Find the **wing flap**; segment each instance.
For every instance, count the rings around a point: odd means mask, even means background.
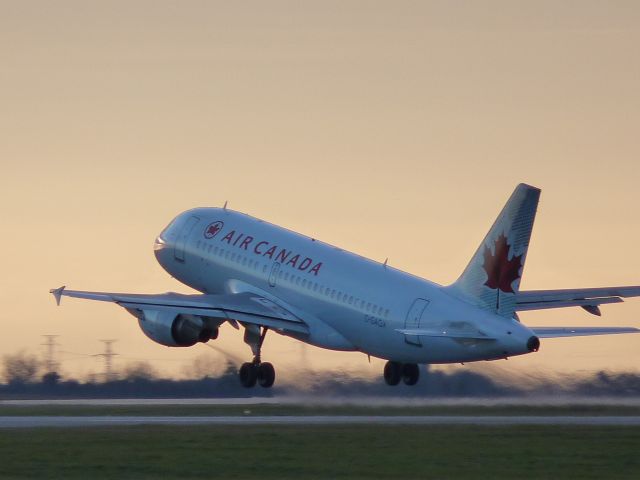
[[[271,317],[243,312],[224,309],[217,309],[197,308],[181,306],[155,305],[123,302],[118,304],[124,308],[143,311],[149,309],[160,311],[172,311],[178,314],[188,314],[198,316],[216,318],[231,321],[236,321],[268,327],[274,330],[301,333],[308,333],[308,329],[306,325],[300,322],[293,322]]]

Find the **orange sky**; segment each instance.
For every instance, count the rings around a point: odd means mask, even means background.
[[[40,354],[41,334],[56,333],[65,352],[99,353],[101,338],[117,338],[118,365],[133,359],[149,359],[171,374],[209,348],[167,349],[148,341],[128,314],[115,306],[70,300],[57,309],[47,289],[65,284],[74,289],[142,292],[185,291],[154,263],[152,239],[176,213],[194,206],[220,205],[227,199],[231,207],[358,252],[444,284],[458,276],[515,185],[525,181],[544,190],[522,285],[524,289],[640,284],[639,158],[640,92],[640,8],[636,2],[509,2],[349,2],[153,2],[2,2],[0,21],[0,138],[3,274],[0,354],[23,349]],[[545,341],[540,353],[500,363],[513,372],[636,369],[640,358],[640,336]],[[640,299],[625,304],[605,307],[601,320],[578,309],[522,314],[524,323],[543,325],[640,325]],[[328,352],[309,347],[303,352],[310,365],[380,373],[382,362],[367,363],[365,355]],[[295,341],[273,337],[265,345],[265,356],[282,367],[298,363],[302,349]],[[102,369],[97,358],[64,355],[64,371],[84,374]],[[245,358],[250,356],[238,333],[226,326],[219,341]]]

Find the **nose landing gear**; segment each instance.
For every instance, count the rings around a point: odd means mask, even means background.
[[[409,363],[405,364],[393,361],[389,361],[385,364],[384,371],[384,378],[387,385],[394,386],[398,385],[401,380],[407,385],[410,386],[414,385],[418,382],[420,370],[417,364]]]
[[[258,384],[265,388],[270,388],[274,384],[275,378],[275,369],[271,363],[261,361],[261,348],[268,330],[266,327],[260,327],[253,325],[248,325],[245,330],[244,341],[251,346],[254,357],[252,362],[243,363],[239,371],[239,378],[242,385],[247,388],[251,388]]]

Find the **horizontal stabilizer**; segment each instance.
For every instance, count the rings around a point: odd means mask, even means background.
[[[516,311],[537,310],[580,306],[588,312],[599,316],[600,312],[597,307],[604,304],[617,303],[623,302],[622,298],[636,297],[640,296],[640,286],[624,286],[620,287],[611,287],[576,289],[551,290],[521,291],[516,294]]]
[[[602,335],[617,334],[640,333],[640,329],[629,327],[538,327],[530,328],[539,338],[553,338],[566,337],[583,336]]]
[[[605,298],[582,299],[566,300],[560,300],[536,302],[521,302],[516,304],[516,311],[538,310],[559,308],[572,307],[596,307],[599,305],[624,302],[620,297],[607,297]]]

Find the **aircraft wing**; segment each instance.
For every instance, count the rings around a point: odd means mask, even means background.
[[[308,327],[302,320],[270,300],[256,294],[248,293],[209,295],[205,294],[187,295],[174,293],[154,294],[135,294],[79,291],[69,290],[62,287],[50,291],[54,296],[58,305],[63,296],[100,301],[112,302],[126,309],[135,311],[154,310],[160,311],[167,310],[182,314],[186,314],[227,320],[237,327],[235,321],[267,327],[279,331],[302,333],[308,333]]]
[[[602,315],[598,305],[623,302],[623,298],[640,296],[640,286],[624,286],[622,287],[612,287],[577,289],[521,291],[516,294],[516,311],[538,310],[543,309],[570,307],[578,306],[583,308],[590,313],[598,316]]]
[[[629,327],[529,327],[539,338],[550,338],[597,335],[617,334],[636,333],[640,333],[640,329]]]

